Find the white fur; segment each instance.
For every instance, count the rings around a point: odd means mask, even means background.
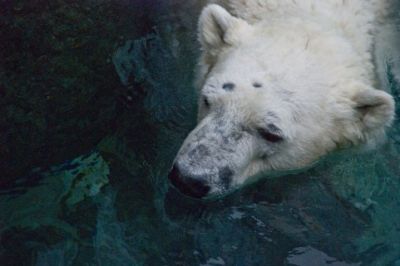
[[[386,0],[227,0],[218,2],[229,10],[215,4],[208,5],[203,11],[199,20],[199,39],[202,46],[198,84],[199,88],[199,125],[186,140],[183,147],[194,141],[207,145],[207,140],[192,139],[198,130],[213,119],[204,119],[214,116],[218,109],[229,123],[248,129],[248,135],[239,146],[236,157],[220,154],[223,158],[236,158],[242,162],[228,162],[235,171],[233,184],[237,186],[243,183],[252,175],[271,169],[286,170],[308,166],[327,153],[338,148],[379,142],[384,136],[384,129],[392,124],[394,113],[394,101],[390,95],[374,88],[375,82],[372,55],[373,37],[376,21],[386,10]],[[269,123],[273,123],[281,129],[285,139],[280,143],[268,143],[251,130],[264,127]],[[182,148],[175,161],[183,163],[189,159],[185,155],[186,148]],[[223,84],[228,82],[236,84],[233,91],[222,90]],[[211,103],[209,108],[203,105],[204,96]],[[254,83],[261,83],[263,88],[253,88]],[[220,189],[215,189],[215,193],[221,193]]]

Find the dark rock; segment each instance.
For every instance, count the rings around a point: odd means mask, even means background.
[[[122,85],[115,71],[111,60],[114,50],[125,38],[134,39],[151,31],[153,23],[151,13],[147,12],[156,5],[154,0],[139,8],[145,1],[134,1],[128,4],[121,1],[107,1],[36,0],[32,1],[0,1],[0,8],[0,174],[0,187],[6,185],[16,177],[25,175],[34,167],[44,168],[74,157],[91,149],[105,136],[115,128],[120,113],[117,109],[117,95]]]

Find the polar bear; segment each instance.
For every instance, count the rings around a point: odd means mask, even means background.
[[[187,137],[176,157],[169,178],[173,185],[186,195],[197,198],[202,198],[223,195],[241,186],[255,176],[266,171],[298,169],[312,165],[322,156],[337,149],[362,145],[373,146],[384,138],[385,130],[394,120],[394,101],[391,95],[376,88],[372,55],[373,39],[377,19],[384,13],[386,2],[381,0],[226,0],[216,4],[210,4],[204,8],[199,18],[198,35],[202,52],[199,64],[198,83],[199,96],[198,125]]]

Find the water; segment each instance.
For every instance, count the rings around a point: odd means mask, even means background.
[[[327,265],[400,265],[400,124],[397,119],[385,144],[376,151],[361,152],[346,150],[328,156],[311,169],[260,181],[217,201],[199,202],[183,197],[168,187],[166,176],[176,152],[185,136],[195,124],[196,98],[192,83],[197,51],[194,31],[201,1],[182,2],[132,1],[65,1],[52,2],[40,1],[30,3],[2,1],[1,22],[7,24],[1,38],[13,38],[14,44],[6,47],[3,56],[7,69],[17,63],[21,67],[0,75],[2,87],[9,88],[16,84],[13,92],[6,92],[5,98],[19,94],[20,104],[2,102],[3,106],[11,106],[7,115],[20,119],[28,112],[27,121],[18,120],[7,134],[14,136],[13,128],[19,129],[20,123],[31,132],[19,131],[20,139],[15,142],[15,163],[34,170],[16,171],[11,162],[1,167],[4,178],[0,195],[0,265],[272,265],[322,266]],[[397,12],[378,37],[376,62],[381,83],[400,101],[399,17]],[[45,45],[39,47],[35,41],[40,37]],[[59,108],[68,114],[48,111]],[[43,107],[43,113],[34,111],[39,107]]]

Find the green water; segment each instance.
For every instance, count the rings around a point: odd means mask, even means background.
[[[0,73],[0,86],[5,91],[0,106],[5,119],[0,121],[2,127],[7,129],[0,140],[5,150],[0,152],[2,178],[0,194],[0,265],[274,265],[335,265],[400,265],[400,123],[398,118],[389,133],[387,142],[376,150],[363,152],[346,150],[328,156],[310,170],[262,180],[222,199],[206,202],[193,201],[180,195],[169,187],[166,176],[176,152],[186,135],[195,126],[196,98],[192,83],[198,49],[194,32],[201,1],[62,1],[58,1],[0,2],[0,15],[3,64]],[[400,54],[397,49],[400,33],[397,12],[379,36],[376,48],[376,64],[381,83],[400,103]]]

